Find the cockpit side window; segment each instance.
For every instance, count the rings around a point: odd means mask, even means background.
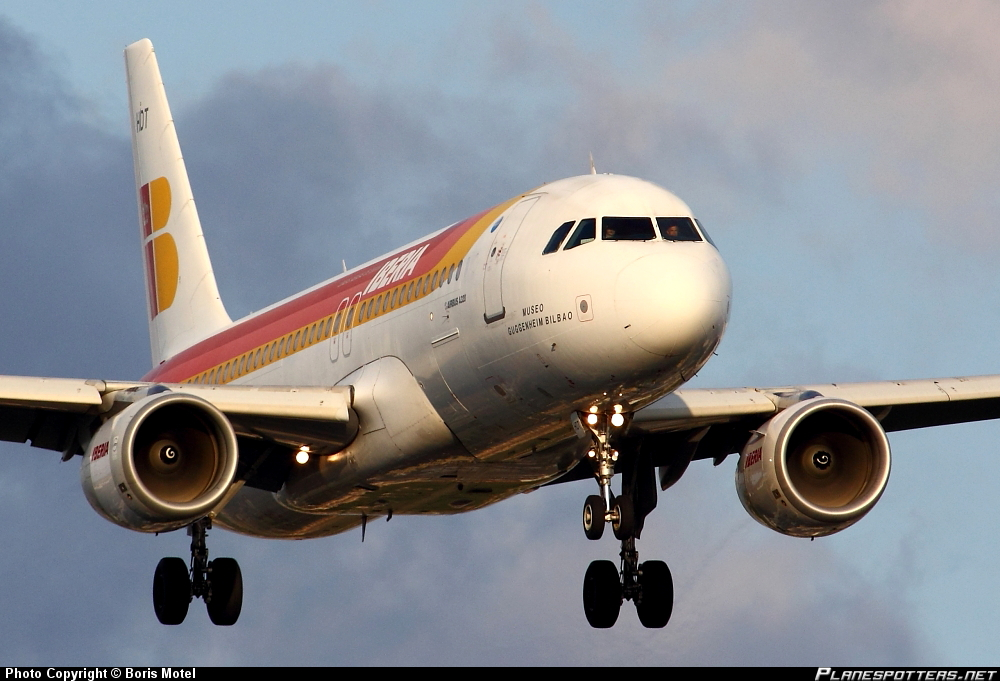
[[[651,219],[647,217],[622,217],[604,216],[602,220],[602,240],[607,241],[630,240],[645,241],[654,240],[656,236]]]
[[[705,229],[700,221],[697,218],[694,220],[697,225],[699,230],[704,238],[713,246],[717,248],[716,244],[708,233]]]
[[[563,250],[569,250],[578,246],[594,241],[596,238],[596,218],[588,218],[580,221],[572,235],[565,246]]]
[[[669,241],[701,241],[702,239],[696,230],[690,217],[657,217],[656,220],[662,238]]]
[[[574,224],[574,221],[568,221],[559,226],[552,235],[544,249],[542,254],[548,254],[557,251],[568,233]]]

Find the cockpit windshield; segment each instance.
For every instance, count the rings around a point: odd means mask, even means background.
[[[596,240],[598,236],[597,224],[600,219],[600,241],[648,241],[699,242],[706,240],[712,243],[710,238],[698,222],[690,217],[606,216],[599,218],[586,218],[577,222],[570,220],[559,225],[551,235],[542,252],[543,256],[560,250],[569,250]]]
[[[656,220],[662,238],[669,241],[702,241],[701,237],[695,228],[691,218],[687,217],[657,217]]]
[[[656,236],[651,219],[647,217],[622,217],[604,216],[602,220],[602,240],[607,241],[629,240],[640,241],[654,240]]]

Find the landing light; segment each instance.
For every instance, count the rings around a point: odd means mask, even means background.
[[[592,449],[588,451],[588,457],[593,458],[596,456],[596,451]]]
[[[295,455],[295,460],[298,464],[302,465],[306,464],[309,460],[310,456],[310,447],[303,445]]]
[[[596,425],[598,421],[598,417],[597,414],[592,413],[587,416],[587,423],[590,425]]]
[[[611,418],[611,424],[615,427],[621,427],[624,423],[625,420],[623,415],[620,413],[614,413]]]

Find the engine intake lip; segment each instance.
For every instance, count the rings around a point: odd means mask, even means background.
[[[834,398],[814,398],[795,417],[784,424],[778,435],[779,448],[775,468],[780,488],[792,505],[803,514],[823,523],[841,523],[861,517],[878,501],[887,483],[890,470],[890,447],[884,431],[877,419],[864,408],[850,402]],[[812,461],[823,462],[822,454],[830,454],[831,460],[828,466],[817,465]]]
[[[123,453],[121,460],[125,481],[133,492],[151,512],[166,519],[188,518],[209,512],[225,496],[235,476],[238,460],[238,447],[234,430],[222,412],[209,402],[193,395],[169,392],[161,394],[141,404],[125,429],[120,446]],[[200,451],[198,458],[193,458],[187,470],[178,471],[175,479],[181,482],[180,488],[172,484],[172,473],[164,468],[163,462],[144,461],[136,448],[145,438],[149,447],[178,446],[183,450],[184,446],[171,437],[150,436],[141,429],[158,415],[164,416],[164,409],[177,412],[195,426],[193,431],[214,456],[214,460]]]

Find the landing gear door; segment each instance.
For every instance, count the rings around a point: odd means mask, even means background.
[[[510,211],[491,227],[494,237],[487,256],[483,283],[485,307],[484,318],[487,324],[503,319],[505,315],[505,309],[502,297],[502,271],[504,262],[511,245],[521,224],[539,197],[539,195],[534,195],[525,198],[513,207]]]

